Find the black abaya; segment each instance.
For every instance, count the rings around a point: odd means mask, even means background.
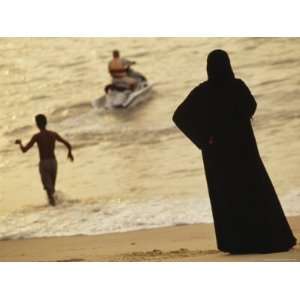
[[[219,82],[207,81],[201,84],[192,91],[187,98],[177,109],[174,114],[173,119],[177,126],[197,147],[201,149],[213,215],[218,248],[222,251],[233,253],[264,253],[285,251],[294,246],[296,242],[282,209],[271,181],[260,158],[250,120],[256,109],[256,103],[248,88],[241,80],[232,78]]]

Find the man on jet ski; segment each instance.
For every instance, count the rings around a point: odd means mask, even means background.
[[[134,90],[137,85],[139,79],[129,76],[128,72],[130,68],[131,65],[135,63],[127,60],[120,57],[120,53],[118,50],[114,50],[113,53],[113,59],[109,62],[108,67],[109,73],[111,74],[112,78],[112,83],[118,85],[116,84],[120,84],[124,83],[128,85],[130,89]]]

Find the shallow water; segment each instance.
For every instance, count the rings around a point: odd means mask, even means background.
[[[79,234],[91,234],[179,224],[212,221],[200,152],[177,130],[171,120],[173,111],[195,85],[206,79],[205,62],[207,53],[215,48],[223,48],[229,52],[236,75],[248,84],[258,103],[258,109],[253,123],[261,155],[278,193],[287,215],[300,215],[300,157],[300,38],[136,38],[1,38],[0,43],[0,107],[1,111],[0,144],[0,238]],[[137,61],[136,69],[142,72],[155,84],[153,97],[148,101],[130,109],[116,112],[94,111],[90,102],[103,94],[103,88],[108,81],[107,66],[111,51],[116,48],[120,49],[124,56]],[[59,167],[57,188],[60,204],[55,208],[47,207],[37,168],[38,158],[36,148],[23,156],[13,142],[17,138],[22,138],[26,143],[36,130],[32,119],[36,113],[47,113],[50,129],[56,130],[74,145],[75,163],[66,160],[66,151],[61,147],[56,148]]]

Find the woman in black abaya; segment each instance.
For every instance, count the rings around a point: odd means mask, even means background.
[[[295,245],[296,241],[286,219],[271,181],[260,158],[250,120],[256,109],[256,103],[251,93],[243,81],[235,78],[227,53],[222,50],[215,50],[208,55],[207,66],[208,80],[193,89],[185,100],[174,113],[173,120],[178,127],[202,152],[203,159],[214,221],[217,243],[219,250],[232,253],[265,253],[287,251]]]

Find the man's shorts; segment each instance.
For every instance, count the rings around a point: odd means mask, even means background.
[[[57,171],[57,161],[54,159],[49,159],[45,160],[41,160],[39,164],[39,168],[41,179],[43,185],[45,190],[48,192],[52,194],[55,192],[55,186]]]

